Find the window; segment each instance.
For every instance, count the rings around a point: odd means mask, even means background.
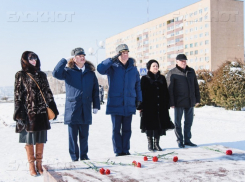
[[[199,12],[199,14],[202,14],[202,9],[200,9]]]
[[[209,61],[209,57],[205,57],[205,61]]]
[[[207,14],[204,18],[206,21],[208,18]]]
[[[209,26],[209,24],[205,24],[205,28],[208,28]]]
[[[197,15],[197,11],[196,12],[195,10],[194,15]]]
[[[198,50],[195,50],[195,55],[199,54],[198,53]]]
[[[196,48],[198,45],[197,41],[194,45]]]
[[[205,13],[207,10],[208,12],[208,7],[204,8]]]
[[[200,46],[204,45],[203,44],[203,42],[200,42]]]
[[[208,45],[209,44],[209,40],[206,40],[205,43],[205,45]]]
[[[194,39],[198,38],[198,35],[194,35]]]
[[[209,34],[209,32],[205,32],[205,36],[208,36]]]
[[[202,22],[202,18],[203,17],[199,18],[199,22]]]
[[[209,49],[205,49],[205,53],[209,53]]]
[[[189,54],[189,52],[185,52],[185,55],[188,56]]]
[[[190,48],[194,47],[193,46],[193,44],[190,44]]]
[[[188,44],[186,44],[185,47],[186,50],[188,48]]]
[[[198,35],[200,36],[198,37],[203,37],[203,33],[202,33]]]
[[[193,55],[193,51],[190,51],[190,55]]]

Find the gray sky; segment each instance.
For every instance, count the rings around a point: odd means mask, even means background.
[[[54,67],[61,58],[70,56],[71,50],[76,47],[80,47],[84,48],[87,54],[86,58],[91,61],[95,61],[95,56],[88,56],[88,50],[91,46],[96,50],[96,40],[103,40],[121,32],[147,22],[147,0],[126,0],[122,1],[116,0],[62,0],[0,0],[0,51],[1,59],[0,86],[14,86],[14,76],[17,71],[21,69],[20,62],[20,58],[22,53],[27,50],[33,51],[38,54],[41,61],[41,69],[44,71],[52,71]],[[161,0],[149,0],[149,20],[152,20],[199,1],[197,0],[181,0],[177,1]],[[99,62],[105,59],[105,50],[99,50],[98,55]],[[54,19],[48,19],[47,15],[41,12],[55,13]],[[66,16],[66,19],[62,18]]]

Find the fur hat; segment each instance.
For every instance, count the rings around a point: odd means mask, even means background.
[[[159,65],[158,61],[157,61],[153,59],[151,60],[149,60],[146,65],[148,71],[149,69],[150,71],[151,64],[154,63],[154,62],[158,64],[158,68],[159,66]]]
[[[125,44],[121,44],[117,46],[116,49],[117,54],[118,53],[123,51],[124,50],[128,51],[129,53],[129,49],[127,45]]]
[[[86,56],[85,52],[83,48],[78,47],[78,48],[73,49],[71,52],[71,56],[83,55]]]

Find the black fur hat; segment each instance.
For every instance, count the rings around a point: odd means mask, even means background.
[[[146,65],[148,71],[149,69],[150,71],[151,64],[154,63],[154,62],[158,64],[158,68],[159,66],[159,65],[158,61],[157,61],[153,59],[151,60],[149,60]]]

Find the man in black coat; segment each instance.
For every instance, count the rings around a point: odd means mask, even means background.
[[[184,144],[191,146],[197,146],[190,141],[191,137],[191,128],[193,121],[194,110],[194,106],[200,104],[200,96],[199,87],[194,69],[188,67],[186,63],[187,57],[183,54],[179,54],[176,58],[177,62],[176,67],[169,71],[167,75],[167,80],[169,92],[170,100],[170,106],[174,108],[175,122],[175,133],[177,137],[177,140],[179,148],[185,148]],[[184,112],[185,121],[184,122],[184,138],[182,132],[181,123],[183,112]],[[183,139],[185,140],[183,144]]]

